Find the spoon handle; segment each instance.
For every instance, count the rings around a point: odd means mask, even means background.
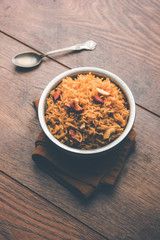
[[[60,49],[47,52],[43,54],[43,56],[47,56],[51,54],[58,53],[66,51],[79,51],[84,49],[89,50],[94,50],[97,44],[93,41],[91,40],[88,41],[81,44],[77,44],[70,47]]]

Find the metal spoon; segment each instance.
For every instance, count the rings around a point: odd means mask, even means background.
[[[47,52],[48,53],[40,54],[42,55],[32,52],[27,52],[19,54],[13,57],[12,60],[13,64],[14,64],[19,67],[28,68],[34,67],[38,65],[39,65],[42,60],[42,58],[47,56],[51,54],[58,53],[66,51],[79,51],[84,49],[89,50],[94,50],[96,46],[96,43],[94,41],[90,40],[84,43],[80,44],[79,44],[66,48],[64,48]]]

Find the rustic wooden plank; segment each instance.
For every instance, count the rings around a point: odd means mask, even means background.
[[[23,52],[30,51],[30,49],[15,41],[1,34],[0,39],[0,49],[1,53],[0,66],[0,79],[1,77],[0,86],[1,92],[0,97],[2,117],[1,127],[4,129],[7,127],[7,135],[5,131],[1,131],[1,136],[4,143],[5,144],[1,143],[2,148],[7,149],[10,144],[14,144],[15,150],[21,146],[23,147],[22,142],[14,142],[14,137],[17,136],[18,138],[23,135],[24,140],[29,137],[29,138],[32,143],[37,136],[40,129],[34,129],[31,127],[38,125],[37,120],[33,106],[32,101],[40,97],[44,88],[54,77],[68,69],[50,60],[44,60],[42,64],[38,67],[31,70],[25,70],[19,69],[14,66],[11,61],[13,55],[15,55],[17,51]],[[14,135],[12,135],[12,131],[13,127],[16,130]],[[23,129],[20,134],[20,124]],[[6,145],[5,141],[8,141],[8,144]]]
[[[34,148],[34,142],[40,129],[36,115],[31,103],[33,99],[37,98],[41,93],[43,88],[47,82],[57,74],[65,69],[65,68],[51,61],[45,62],[38,68],[31,71],[21,72],[15,71],[10,60],[15,50],[25,48],[24,46],[2,35],[0,45],[2,58],[0,58],[1,74],[0,90],[1,92],[1,111],[0,120],[1,132],[0,139],[1,143],[0,148],[1,170],[6,173],[59,207],[103,235],[114,240],[130,239],[135,240],[139,239],[152,240],[158,240],[160,236],[159,222],[160,218],[160,190],[159,192],[160,170],[159,159],[160,151],[159,146],[160,134],[158,130],[160,123],[159,118],[138,107],[135,125],[135,129],[137,133],[136,146],[125,167],[115,187],[111,190],[103,189],[92,198],[87,201],[83,201],[74,195],[37,167],[31,159],[31,154]]]
[[[78,221],[50,203],[16,182],[12,179],[8,177],[4,174],[0,172],[0,189],[1,193],[0,206],[0,213],[1,217],[0,224],[0,240],[7,239],[19,240],[24,239],[67,239],[105,239],[105,238],[87,227],[83,224]]]
[[[159,32],[160,14],[160,2],[153,0],[118,1],[114,0],[98,1],[91,1],[81,0],[75,1],[71,0],[65,1],[62,0],[58,1],[46,0],[45,2],[41,0],[22,0],[20,5],[17,1],[3,0],[1,3],[1,18],[0,16],[1,28],[3,31],[41,51],[45,51],[68,46],[91,39],[95,40],[98,44],[96,50],[92,52],[85,51],[74,54],[58,55],[55,59],[72,68],[82,66],[93,66],[100,67],[115,73],[121,77],[130,87],[134,94],[137,103],[142,106],[149,109],[157,114],[160,114],[159,101],[159,93],[160,89],[159,80],[160,75],[159,66],[159,62],[160,50],[159,46],[160,36]]]
[[[87,202],[81,200],[40,170],[32,162],[30,156],[33,146],[30,141],[25,139],[16,137],[14,139],[17,143],[20,141],[25,145],[23,148],[23,154],[19,145],[16,150],[10,144],[11,153],[9,154],[1,150],[1,158],[3,160],[1,168],[6,172],[33,190],[38,193],[83,222],[102,234],[111,239],[123,239],[127,238],[132,239],[158,240],[160,235],[159,225],[160,223],[160,196],[159,183],[160,179],[159,154],[160,154],[159,147],[159,133],[156,133],[156,130],[159,126],[159,120],[149,115],[139,108],[137,114],[136,126],[137,138],[136,147],[134,152],[130,157],[114,189],[110,191],[106,189],[101,190],[99,193]],[[154,134],[152,141],[150,137]]]

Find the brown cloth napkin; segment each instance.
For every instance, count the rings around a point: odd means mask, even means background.
[[[86,198],[90,196],[97,189],[104,184],[107,185],[114,185],[125,163],[125,161],[131,150],[134,143],[135,138],[136,134],[133,128],[128,135],[122,143],[117,147],[107,153],[101,154],[97,157],[78,158],[78,157],[62,151],[50,141],[43,131],[41,131],[35,143],[36,148],[32,154],[32,158],[38,165],[42,169],[61,183],[71,189],[80,194]],[[33,102],[37,111],[39,101],[38,99]]]

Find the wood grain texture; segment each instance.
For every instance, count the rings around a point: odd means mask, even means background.
[[[1,5],[2,13],[0,18],[1,30],[24,42],[40,51],[45,51],[68,46],[91,39],[97,42],[97,47],[95,51],[91,52],[85,51],[74,54],[57,55],[55,59],[71,68],[82,66],[93,66],[100,67],[115,73],[123,79],[128,84],[132,91],[138,104],[160,115],[159,100],[159,96],[160,86],[159,82],[160,72],[159,62],[160,58],[160,49],[159,45],[160,37],[159,27],[160,21],[160,1],[152,0],[131,1],[125,0],[122,1],[110,0],[101,1],[97,0],[79,0],[75,1],[71,0],[66,1],[62,0],[57,1],[47,0],[45,2],[42,0],[22,0],[20,5],[16,0],[2,0]]]
[[[106,239],[100,235],[88,228],[84,225],[78,221],[56,207],[50,203],[41,198],[40,197],[0,172],[0,190],[1,194],[0,201],[0,240],[11,239],[17,240],[28,239],[35,239],[39,240],[44,239],[48,240],[59,239],[84,239],[88,240],[97,239]]]
[[[40,96],[45,85],[57,74],[67,69],[51,61],[44,62],[40,67],[31,71],[19,72],[15,70],[11,62],[11,58],[16,50],[28,50],[24,46],[7,37],[2,34],[0,43],[2,58],[0,58],[1,74],[0,88],[1,94],[1,108],[0,123],[1,129],[0,142],[1,140],[0,150],[1,170],[42,196],[47,199],[55,205],[103,235],[107,238],[114,240],[126,240],[130,239],[135,240],[158,240],[160,237],[160,192],[159,188],[160,176],[160,167],[159,162],[160,150],[159,146],[160,134],[157,130],[160,126],[160,119],[149,112],[137,107],[137,115],[135,125],[135,129],[137,133],[136,144],[134,151],[128,160],[116,185],[112,190],[106,189],[102,189],[92,198],[87,201],[84,201],[78,198],[38,168],[31,159],[31,154],[34,148],[34,142],[40,129],[38,121],[34,110],[32,106],[32,100]]]

